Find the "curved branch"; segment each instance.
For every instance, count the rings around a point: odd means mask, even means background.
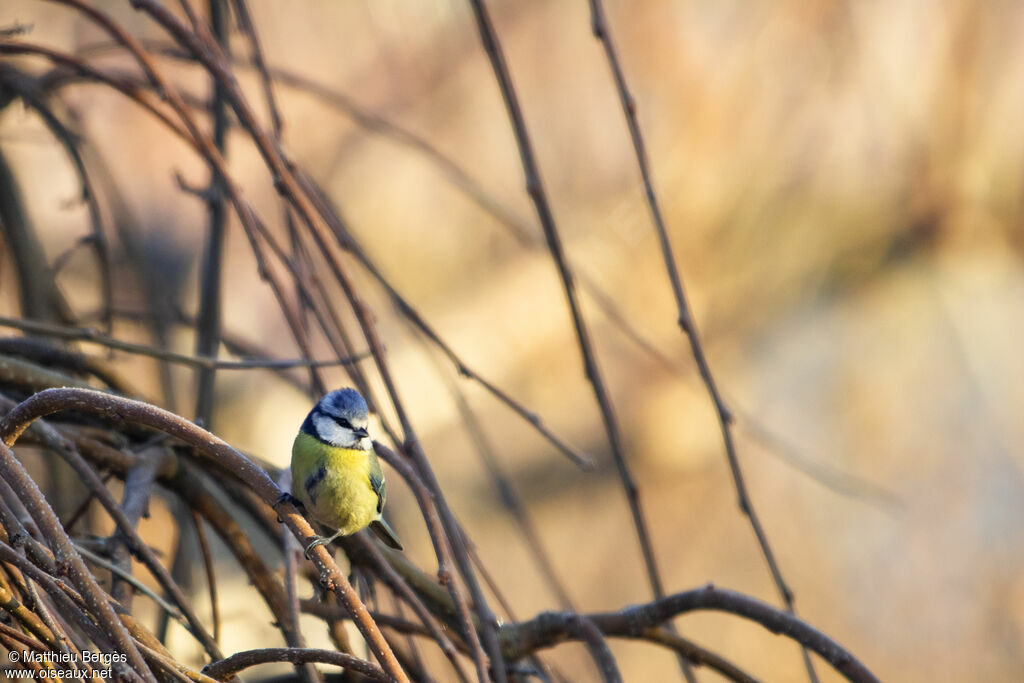
[[[589,618],[576,614],[569,614],[563,624],[566,629],[574,638],[582,641],[586,646],[606,683],[622,683],[622,678],[617,666],[616,661],[602,633]]]
[[[340,358],[327,360],[258,358],[233,361],[220,359],[212,355],[187,355],[106,336],[91,328],[70,327],[23,319],[0,316],[0,327],[7,327],[38,335],[49,336],[71,341],[82,341],[129,353],[136,354],[200,369],[238,370],[259,369],[284,370],[299,367],[330,367],[352,364],[369,357],[368,351],[349,358]]]
[[[624,636],[670,648],[694,666],[704,666],[717,672],[726,678],[737,683],[759,683],[758,680],[721,656],[698,645],[680,636],[664,627],[648,628],[640,637]]]
[[[146,680],[155,680],[130,635],[121,623],[106,596],[75,549],[61,525],[58,517],[24,467],[15,457],[9,445],[0,445],[0,472],[5,480],[19,493],[32,518],[39,526],[53,549],[58,571],[66,575],[81,593],[89,611],[105,629],[105,634],[117,650],[126,656],[126,666]],[[73,388],[65,391],[81,391]]]
[[[195,448],[198,453],[223,465],[277,511],[282,519],[305,547],[316,537],[315,531],[290,503],[282,502],[282,492],[265,471],[221,439],[176,414],[148,404],[91,390],[62,388],[45,390],[30,397],[10,411],[0,423],[0,436],[9,448],[35,419],[63,410],[76,410],[145,425],[178,438]],[[397,680],[408,681],[385,639],[364,605],[327,550],[320,545],[310,554],[320,573],[322,582],[329,590],[335,590],[375,655]],[[6,454],[20,467],[7,448],[0,448],[0,462]],[[67,542],[71,555],[81,564],[80,559]]]
[[[648,527],[640,500],[640,492],[627,457],[610,395],[601,372],[592,338],[580,305],[575,276],[570,265],[540,173],[539,168],[516,91],[500,44],[488,11],[483,0],[468,0],[472,8],[482,43],[491,65],[505,105],[519,152],[527,191],[531,199],[545,235],[550,253],[559,275],[573,324],[584,367],[584,373],[591,386],[602,420],[606,437],[627,499],[650,586],[656,598],[665,593]]]
[[[816,653],[832,665],[835,670],[853,683],[878,683],[878,678],[851,653],[834,640],[798,617],[754,598],[731,590],[717,588],[710,584],[704,587],[667,596],[649,603],[629,607],[616,612],[584,614],[605,636],[641,637],[646,629],[660,625],[680,614],[703,610],[726,612],[755,622],[774,633],[786,636]],[[518,659],[538,649],[551,646],[574,636],[573,622],[580,614],[548,612],[539,615],[530,621],[502,627],[500,633],[505,654],[510,659]]]
[[[371,679],[387,683],[392,680],[382,669],[376,665],[348,654],[331,650],[304,648],[267,648],[240,652],[222,660],[206,665],[201,672],[212,678],[223,680],[243,670],[260,664],[278,662],[288,662],[294,664],[302,664],[314,662],[330,664],[361,673]]]

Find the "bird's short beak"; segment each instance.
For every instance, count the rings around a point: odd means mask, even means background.
[[[361,438],[365,438],[369,436],[367,430],[364,428],[360,428],[358,429],[354,429],[353,432],[356,435]]]

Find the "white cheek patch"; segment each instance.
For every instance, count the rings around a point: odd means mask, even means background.
[[[350,448],[358,444],[359,440],[350,430],[342,427],[329,417],[321,414],[315,414],[313,417],[313,422],[319,437],[324,441],[338,447]]]

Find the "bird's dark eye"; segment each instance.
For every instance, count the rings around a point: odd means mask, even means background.
[[[334,419],[337,424],[342,427],[348,429],[353,429],[350,423],[346,418],[335,417]]]

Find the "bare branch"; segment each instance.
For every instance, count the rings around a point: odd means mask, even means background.
[[[853,683],[877,683],[878,679],[852,654],[831,638],[790,613],[773,607],[750,596],[709,585],[704,587],[670,595],[646,604],[629,607],[616,612],[583,615],[607,636],[639,637],[649,628],[660,625],[678,615],[693,611],[708,610],[730,613],[755,622],[772,632],[785,636],[808,648],[826,660],[841,674]],[[518,658],[538,648],[552,646],[570,636],[569,623],[579,616],[571,613],[544,613],[528,622],[504,627],[501,632],[503,647],[510,658]]]
[[[91,328],[74,328],[0,316],[0,326],[18,329],[35,334],[55,337],[67,340],[90,342],[118,350],[198,368],[232,370],[267,369],[279,370],[300,367],[331,367],[356,363],[368,357],[368,352],[355,357],[326,360],[286,359],[251,359],[235,361],[228,361],[206,356],[190,356],[130,342],[110,338]]]
[[[287,662],[298,664],[314,662],[330,664],[360,673],[374,680],[387,683],[393,680],[378,666],[345,653],[329,650],[302,648],[267,648],[240,652],[220,661],[209,664],[203,668],[203,673],[215,679],[222,680],[245,669],[261,664],[276,662]]]

